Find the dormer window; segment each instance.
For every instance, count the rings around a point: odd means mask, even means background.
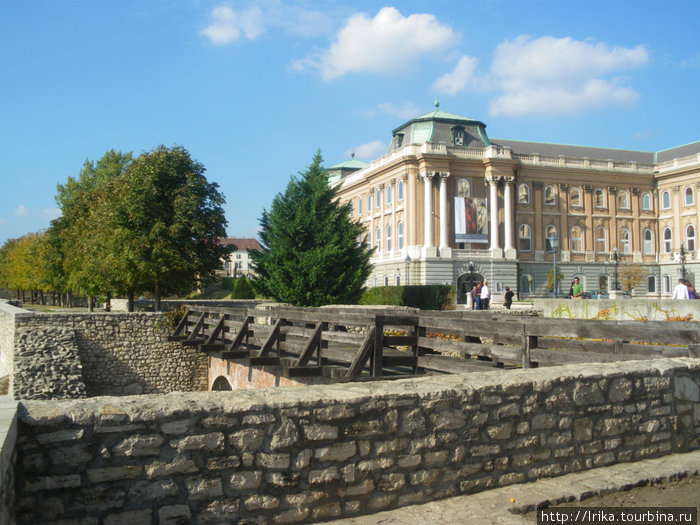
[[[394,137],[394,141],[395,149],[400,148],[402,145],[404,137],[404,133],[397,133]]]
[[[456,146],[463,146],[465,143],[465,128],[459,126],[452,128],[453,140],[453,144]]]

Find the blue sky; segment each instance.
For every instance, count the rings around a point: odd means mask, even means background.
[[[54,199],[57,184],[78,173],[85,159],[96,160],[110,149],[140,153],[161,144],[183,146],[208,169],[205,175],[225,193],[229,236],[255,236],[262,210],[269,207],[275,194],[284,190],[291,176],[304,169],[320,147],[326,167],[349,159],[351,151],[367,162],[385,152],[393,129],[414,116],[431,111],[437,95],[443,110],[484,121],[490,137],[656,151],[700,140],[700,46],[697,39],[700,1],[679,0],[671,8],[646,0],[592,0],[587,2],[503,0],[412,2],[227,2],[198,0],[106,1],[83,0],[4,2],[0,26],[0,242],[45,228],[58,213]]]

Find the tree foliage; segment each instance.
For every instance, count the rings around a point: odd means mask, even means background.
[[[192,159],[184,148],[160,146],[133,159],[132,153],[109,151],[97,162],[86,160],[77,177],[68,177],[66,183],[58,185],[56,199],[62,213],[45,233],[28,235],[8,242],[0,249],[0,285],[8,289],[74,292],[86,295],[126,295],[132,298],[136,292],[152,291],[158,300],[161,293],[188,293],[220,268],[229,249],[220,245],[219,239],[226,236],[226,222],[222,207],[224,200],[216,184],[206,181],[203,164]]]
[[[318,152],[309,167],[297,177],[292,177],[285,191],[274,198],[269,212],[264,210],[260,222],[260,250],[252,250],[250,254],[258,276],[251,281],[257,294],[280,301],[300,306],[318,306],[326,304],[350,304],[358,301],[371,270],[369,260],[371,252],[364,244],[357,242],[363,232],[363,227],[349,218],[349,205],[341,205],[337,202],[335,189],[329,186],[327,176],[321,165],[322,159]]]
[[[631,291],[646,278],[647,274],[643,267],[637,264],[625,264],[620,266],[619,274],[622,285],[623,291]]]

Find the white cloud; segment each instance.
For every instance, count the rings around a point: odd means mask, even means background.
[[[23,217],[28,217],[30,214],[30,210],[26,207],[21,204],[15,209],[14,214],[15,216],[25,218]]]
[[[460,58],[455,67],[454,70],[444,75],[434,82],[433,87],[436,91],[449,94],[454,95],[466,89],[477,90],[483,89],[486,83],[485,79],[478,76],[476,70],[478,62],[476,58],[464,55]]]
[[[345,153],[349,155],[354,152],[356,157],[360,159],[367,159],[371,160],[383,155],[387,150],[387,145],[380,140],[378,140],[360,145]]]
[[[298,70],[313,68],[320,70],[322,79],[328,81],[351,72],[398,73],[412,69],[423,56],[435,55],[449,47],[459,37],[450,27],[439,23],[432,14],[415,14],[405,17],[394,7],[383,7],[373,19],[364,13],[355,14],[348,18],[343,28],[339,31],[329,49],[296,62],[294,66]]]
[[[632,89],[621,85],[620,72],[645,66],[649,59],[647,50],[642,46],[631,48],[611,47],[606,44],[547,36],[532,40],[527,36],[521,36],[513,41],[505,41],[496,48],[490,72],[492,86],[502,93],[490,102],[490,112],[492,116],[504,115],[508,116],[571,114],[604,107],[628,105],[637,101],[640,95]],[[602,78],[607,75],[613,78]]]
[[[420,110],[414,103],[405,103],[398,106],[390,103],[381,103],[363,113],[364,118],[370,119],[374,118],[379,114],[383,114],[405,119],[409,119],[419,114]]]
[[[252,41],[264,32],[262,12],[259,8],[255,7],[243,10],[236,11],[227,5],[222,5],[213,9],[211,15],[212,20],[211,24],[201,31],[201,35],[206,36],[213,45],[226,45],[238,40],[243,36]]]

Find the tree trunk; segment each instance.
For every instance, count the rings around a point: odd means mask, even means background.
[[[111,312],[111,295],[112,294],[108,293],[105,302],[105,311],[107,312]]]
[[[161,295],[159,286],[158,282],[155,283],[154,294],[154,311],[156,312],[160,312],[161,310]]]
[[[94,312],[93,301],[94,301],[94,297],[93,295],[89,295],[88,298],[88,309],[90,313]]]
[[[128,294],[128,312],[133,313],[134,311],[134,291],[130,290]]]

